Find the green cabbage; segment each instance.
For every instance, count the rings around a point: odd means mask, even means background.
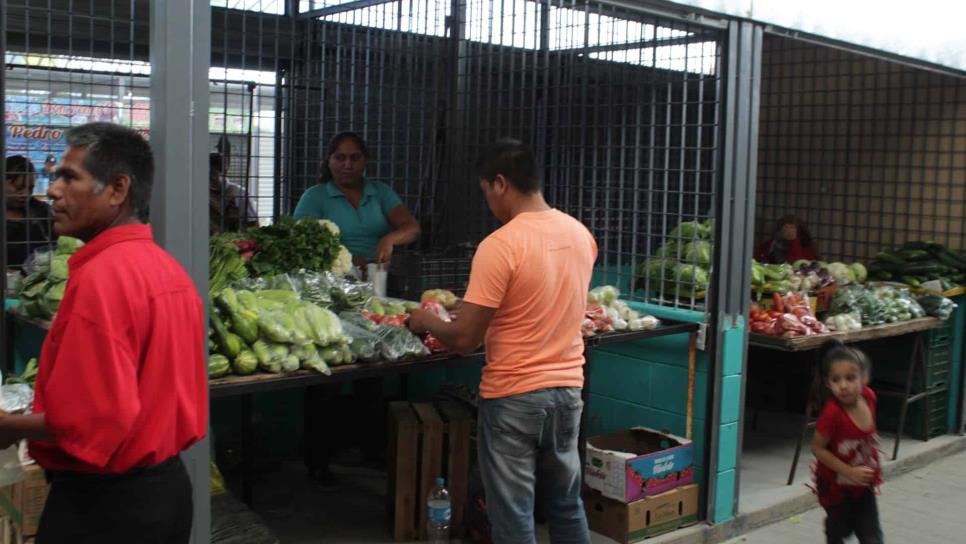
[[[690,242],[685,247],[683,259],[685,262],[708,266],[711,262],[712,258],[712,246],[710,242],[701,240],[701,241]]]

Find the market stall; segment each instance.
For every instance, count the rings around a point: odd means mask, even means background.
[[[808,479],[807,471],[795,470],[804,441],[808,440],[814,410],[815,350],[833,337],[863,349],[872,359],[871,386],[879,396],[878,419],[880,431],[895,434],[889,458],[901,457],[899,441],[925,441],[960,430],[963,363],[963,275],[966,270],[963,216],[964,165],[953,157],[963,154],[961,145],[945,137],[962,126],[963,72],[831,40],[772,28],[763,34],[755,206],[755,262],[753,266],[747,382],[745,439],[742,454],[742,503],[756,509],[781,486]],[[790,292],[800,295],[791,312],[782,307]]]

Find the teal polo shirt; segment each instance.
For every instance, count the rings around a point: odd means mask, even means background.
[[[379,240],[394,229],[388,219],[389,211],[403,203],[397,194],[385,183],[364,179],[363,196],[358,208],[354,208],[342,192],[331,181],[308,188],[299,201],[294,212],[294,217],[298,219],[305,218],[326,219],[335,223],[341,231],[341,242],[355,256],[360,256],[372,261]]]

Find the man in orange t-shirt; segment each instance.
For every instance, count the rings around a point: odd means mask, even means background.
[[[474,258],[468,289],[457,318],[447,324],[428,311],[412,310],[408,327],[416,333],[430,332],[453,352],[466,353],[478,348],[485,338],[486,360],[480,390],[478,441],[478,456],[494,543],[535,543],[533,508],[536,492],[546,507],[552,543],[590,543],[589,531],[580,495],[581,469],[577,447],[582,408],[584,346],[580,329],[597,249],[591,233],[574,218],[550,207],[543,198],[532,152],[517,141],[504,140],[486,152],[477,164],[481,187],[491,211],[504,225],[481,242]]]

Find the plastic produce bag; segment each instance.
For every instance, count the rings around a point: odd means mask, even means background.
[[[343,321],[342,323],[343,331],[350,339],[349,347],[356,359],[366,362],[371,362],[379,360],[381,355],[381,338],[371,331],[351,322]]]
[[[862,323],[861,314],[857,311],[834,315],[826,318],[825,323],[829,330],[833,331],[842,332],[857,330],[862,328]]]
[[[0,409],[7,413],[17,414],[29,411],[33,403],[34,391],[28,384],[21,383],[3,385],[0,389]]]
[[[374,332],[381,339],[381,351],[384,358],[388,361],[394,362],[406,358],[430,355],[430,351],[417,336],[412,333],[406,328],[392,325],[379,325]]]
[[[378,327],[378,325],[358,311],[350,310],[340,312],[338,315],[343,324],[351,324],[362,329],[372,332]]]
[[[323,275],[324,279],[328,283],[333,305],[338,311],[363,308],[375,294],[371,283],[358,281],[345,277],[339,277],[329,272]]]
[[[31,254],[25,262],[22,269],[24,274],[28,275],[36,273],[46,274],[50,271],[51,261],[54,254],[52,250],[48,249],[39,249],[32,254]]]
[[[940,295],[928,294],[918,298],[917,300],[924,310],[927,315],[938,318],[944,321],[949,319],[957,307],[953,301]]]

